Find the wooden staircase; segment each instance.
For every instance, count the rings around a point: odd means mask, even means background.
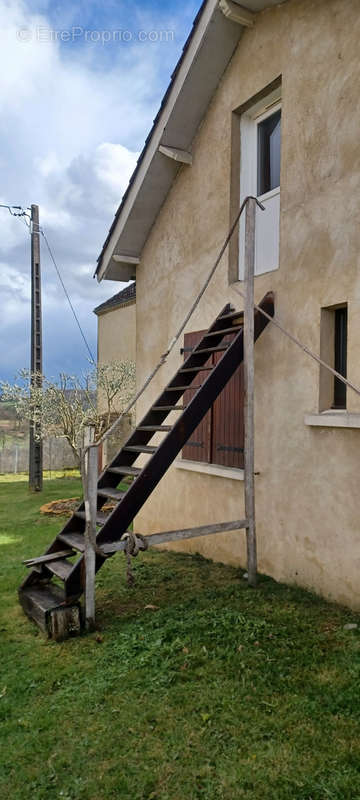
[[[193,350],[110,464],[100,476],[98,482],[97,545],[109,547],[119,541],[139,511],[236,370],[243,359],[243,315],[227,305]],[[51,544],[44,555],[34,560],[31,570],[19,588],[19,599],[25,613],[47,632],[51,610],[74,607],[84,589],[85,511],[82,503]],[[181,399],[197,375],[199,379],[199,388],[187,406],[182,406]],[[254,311],[255,341],[268,324],[268,320],[259,312]],[[274,296],[268,292],[259,305],[272,317],[274,312]],[[222,352],[220,360],[212,367],[205,366],[212,352]],[[126,476],[134,478],[127,491],[119,491],[118,486]],[[102,510],[109,499],[116,502],[115,509],[106,514]],[[178,417],[173,424],[164,424],[171,412],[178,412]],[[134,466],[139,456],[150,456],[144,465]],[[96,570],[100,569],[106,558],[96,555]],[[160,443],[150,444],[154,436],[164,435]],[[233,333],[231,341],[223,340]]]

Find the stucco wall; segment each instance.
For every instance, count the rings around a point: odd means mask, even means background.
[[[320,346],[320,307],[348,301],[349,309],[348,376],[360,385],[360,291],[359,250],[360,155],[359,142],[360,112],[358,103],[360,19],[358,0],[290,0],[283,5],[260,14],[253,29],[246,30],[193,145],[193,166],[182,168],[154,226],[137,269],[137,379],[140,386],[174,334],[211,267],[228,230],[230,214],[231,139],[232,113],[282,74],[282,133],[280,269],[254,279],[257,301],[270,289],[276,293],[276,314],[281,323],[317,352]],[[360,430],[310,428],[303,423],[306,412],[318,410],[319,368],[276,330],[269,326],[256,345],[256,472],[256,494],[259,570],[280,580],[295,582],[360,609],[359,577],[360,549],[358,482],[360,445]],[[229,479],[185,472],[173,466],[135,521],[138,531],[151,532],[243,517],[243,483]],[[226,257],[186,330],[206,328],[228,300],[241,309],[242,301],[229,283],[229,265]],[[245,564],[244,532],[184,542],[183,550],[198,551],[216,560]],[[139,419],[181,362],[178,348],[140,403],[136,413]],[[360,413],[359,398],[348,391],[348,409]]]
[[[104,364],[113,361],[117,361],[130,360],[135,361],[136,357],[136,303],[134,301],[124,305],[98,314],[98,364]]]
[[[132,301],[124,305],[98,314],[98,364],[101,365],[113,362],[128,361],[136,361],[136,302]],[[113,457],[129,436],[134,425],[134,415],[128,415],[118,427],[114,435],[104,443],[102,451],[102,468],[111,461]],[[98,405],[100,412],[105,412],[106,406],[100,390],[98,396]]]

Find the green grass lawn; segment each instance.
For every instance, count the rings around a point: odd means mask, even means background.
[[[360,621],[355,614],[322,601],[311,594],[263,579],[256,591],[249,589],[239,570],[185,555],[148,552],[135,561],[136,587],[129,590],[125,583],[124,557],[119,555],[107,563],[99,574],[97,584],[98,632],[59,644],[46,641],[31,622],[25,618],[17,602],[16,589],[24,573],[21,560],[41,553],[58,529],[60,520],[39,517],[38,508],[52,499],[75,496],[81,492],[78,478],[47,480],[42,495],[29,496],[25,483],[0,484],[1,619],[0,704],[0,797],[12,800],[101,800],[108,797],[123,800],[333,800],[356,800],[360,795],[360,630],[344,630],[344,624]]]

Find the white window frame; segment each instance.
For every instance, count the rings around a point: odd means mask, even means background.
[[[265,202],[279,196],[279,208],[281,187],[277,187],[262,195],[257,195],[258,179],[258,125],[282,108],[281,95],[281,86],[272,92],[241,115],[240,122],[241,157],[240,178],[240,205],[247,195],[257,196],[260,202]],[[245,229],[245,213],[240,220],[239,243],[239,279],[243,281],[244,271]],[[277,263],[266,267],[260,266],[255,262],[255,275],[264,274],[279,268],[279,257]],[[257,237],[261,234],[261,215],[266,213],[257,208],[256,217]]]

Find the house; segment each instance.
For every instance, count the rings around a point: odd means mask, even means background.
[[[102,365],[116,361],[135,361],[136,357],[136,282],[134,281],[100,305],[95,308],[94,312],[97,317],[97,334],[98,349],[97,354],[98,364]]]
[[[95,308],[94,312],[97,317],[97,362],[99,367],[115,362],[128,361],[136,361],[136,283],[135,281]],[[102,447],[100,462],[102,469],[109,462],[118,448],[125,440],[131,431],[133,424],[132,418],[128,416],[119,427],[113,437],[105,441]],[[104,403],[99,392],[98,399],[98,405],[101,412],[104,407]]]
[[[360,171],[358,87],[360,76],[360,18],[358,0],[242,0],[204,0],[149,137],[99,257],[97,279],[128,280],[136,275],[136,350],[137,380],[139,388],[166,349],[205,280],[245,196],[253,193],[262,200],[266,211],[257,210],[255,295],[257,303],[269,290],[275,293],[275,315],[280,324],[359,387],[360,383],[360,241],[359,221]],[[313,361],[271,324],[255,346],[255,430],[256,510],[259,570],[279,580],[299,584],[355,608],[360,609],[359,570],[360,565],[358,484],[360,443],[360,398]],[[240,369],[136,518],[137,530],[148,533],[244,517],[242,454],[242,375]],[[191,347],[227,302],[240,310],[244,260],[244,220],[187,327],[182,349]],[[245,534],[238,531],[177,544],[181,549],[233,564],[246,564]],[[183,361],[184,353],[177,347],[138,403],[137,414],[139,420]]]

